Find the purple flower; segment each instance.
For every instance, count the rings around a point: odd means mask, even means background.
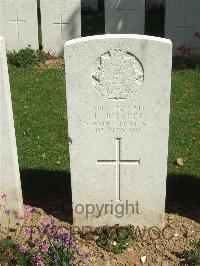
[[[60,233],[61,236],[65,238],[66,237],[69,235],[69,231],[65,228],[63,228],[65,227],[61,228]]]
[[[77,239],[76,238],[73,234],[70,239],[69,244],[73,246],[75,243]]]
[[[33,209],[30,205],[26,205],[25,207],[28,212],[32,212],[33,210]]]
[[[36,262],[40,261],[42,257],[40,252],[38,252],[34,258]]]
[[[55,228],[51,228],[50,232],[52,237],[55,238],[57,236],[57,232]]]
[[[28,218],[28,216],[24,214],[23,215],[19,215],[18,218],[20,220],[25,220],[25,222]]]
[[[20,246],[20,250],[19,248],[20,253],[25,253],[29,250],[28,249],[25,245]]]
[[[43,235],[47,234],[47,230],[46,229],[42,229],[41,232],[42,236]]]
[[[49,221],[44,221],[40,223],[43,225],[43,226],[51,228],[53,223],[51,220],[47,220]]]
[[[49,248],[49,246],[44,240],[41,245],[41,251],[44,252],[48,252]]]
[[[23,229],[23,233],[26,235],[30,234],[32,231],[30,227],[26,227]]]
[[[86,263],[89,257],[89,253],[88,252],[84,252],[82,255],[82,256],[84,263]]]
[[[75,246],[75,248],[74,246],[72,250],[75,254],[79,254],[79,248]]]
[[[3,192],[1,193],[0,194],[1,199],[6,201],[7,197],[7,194]]]
[[[41,260],[39,260],[36,265],[39,266],[44,266],[45,265],[43,261]]]
[[[60,261],[60,257],[56,255],[53,257],[54,261],[55,262],[56,262]]]

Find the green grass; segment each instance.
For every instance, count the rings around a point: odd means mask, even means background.
[[[50,171],[54,170],[57,171],[69,169],[69,161],[67,141],[67,128],[65,87],[64,69],[47,69],[43,71],[32,68],[16,68],[12,67],[9,70],[12,95],[17,141],[20,169],[47,169]]]
[[[40,194],[44,196],[44,187],[46,192],[48,186],[50,190],[50,194],[55,193],[57,185],[61,187],[57,188],[58,194],[66,194],[65,189],[67,185],[68,195],[70,199],[69,158],[68,147],[65,85],[64,69],[48,69],[40,70],[32,68],[18,68],[10,67],[9,70],[11,86],[16,131],[19,159],[23,188],[23,194],[28,196],[31,194],[37,198],[38,189],[40,189]],[[167,202],[176,199],[182,204],[184,200],[188,204],[193,198],[199,207],[200,200],[199,196],[200,182],[199,176],[200,172],[199,150],[200,152],[200,84],[199,80],[200,74],[200,70],[184,70],[174,72],[172,76],[172,85],[171,108],[168,168]],[[184,166],[178,166],[175,162],[178,157],[185,159]]]
[[[168,170],[169,174],[186,174],[195,176],[199,176],[200,172],[200,157],[199,155],[200,147],[200,85],[199,81],[200,75],[200,70],[186,70],[184,71],[178,71],[173,73],[172,80],[171,112],[170,121],[170,128],[169,151]],[[181,156],[185,161],[185,165],[181,167],[174,165],[174,161]]]

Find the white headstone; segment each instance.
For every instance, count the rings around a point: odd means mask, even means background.
[[[22,195],[21,188],[19,170],[17,152],[16,145],[15,132],[13,118],[11,98],[10,92],[8,72],[7,66],[6,55],[5,42],[3,37],[0,37],[0,80],[1,84],[0,93],[1,93],[0,98],[1,99],[0,106],[0,169],[0,193],[7,193],[7,202],[5,203],[5,207],[13,210],[20,214],[22,213],[23,209]],[[4,206],[0,206],[0,224],[6,223],[8,216],[4,212]],[[2,203],[2,199],[0,199],[1,203]]]
[[[124,225],[163,226],[167,169],[168,138],[170,103],[172,46],[170,40],[140,35],[105,35],[84,38],[66,42],[65,47],[66,80],[68,115],[68,124],[71,172],[72,180],[72,194],[74,223],[78,225],[91,226],[98,226],[119,224]]]
[[[145,0],[106,0],[104,1],[105,7],[105,32],[108,33],[125,33],[130,34],[134,33],[139,34],[144,34],[145,26]]]
[[[0,0],[1,14],[1,19],[0,34],[6,38],[6,48],[9,50],[15,50],[17,51],[30,45],[32,49],[38,49],[38,31],[37,8],[37,0]]]
[[[81,0],[81,4],[85,7],[89,7],[94,10],[98,10],[98,0]]]
[[[200,0],[175,0],[177,1],[166,0],[166,6],[165,29],[165,37],[171,39],[173,44],[173,55],[184,55],[184,48],[186,48],[186,54],[200,54]],[[191,49],[187,52],[187,49]]]
[[[81,4],[80,0],[40,0],[41,15],[42,37],[43,48],[46,52],[50,52],[53,54],[58,55],[62,55],[64,51],[64,45],[65,41],[73,39],[81,36]]]

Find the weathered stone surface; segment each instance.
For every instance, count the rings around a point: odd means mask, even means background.
[[[41,12],[42,39],[43,48],[46,52],[50,52],[56,55],[63,55],[64,45],[65,41],[73,39],[81,36],[81,4],[80,0],[41,0],[40,4]]]
[[[173,54],[176,55],[200,54],[200,0],[175,0],[177,1],[166,0],[166,6],[165,29],[165,37],[171,39],[173,44]]]
[[[130,34],[134,33],[139,34],[144,34],[145,24],[145,0],[106,0],[104,1],[105,7],[105,32],[108,33],[125,33]]]
[[[124,225],[157,226],[162,227],[165,207],[165,200],[167,165],[171,77],[171,64],[172,46],[170,40],[139,35],[103,35],[83,38],[66,42],[65,47],[66,81],[68,113],[68,126],[70,145],[70,158],[72,183],[73,212],[75,225],[98,226],[119,224]]]
[[[0,97],[1,101],[0,106],[1,106],[0,113],[0,193],[6,193],[7,197],[7,202],[0,198],[0,205],[3,205],[0,209],[0,225],[8,223],[8,215],[5,215],[4,210],[6,207],[15,211],[19,214],[21,214],[23,210],[22,194],[21,189],[19,170],[17,154],[15,134],[12,109],[10,90],[9,83],[7,64],[6,59],[6,52],[4,39],[0,36],[0,78],[1,84],[0,93],[1,93]],[[11,224],[17,222],[12,219],[11,218]]]
[[[38,49],[38,32],[37,9],[37,1],[33,0],[0,0],[1,14],[0,34],[6,38],[6,48],[9,50],[19,50],[28,47],[29,45],[34,49]]]

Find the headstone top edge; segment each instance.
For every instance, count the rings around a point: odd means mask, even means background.
[[[88,41],[97,40],[116,39],[125,39],[142,40],[146,40],[163,43],[167,44],[171,46],[172,46],[172,43],[170,39],[157,37],[145,35],[133,34],[107,34],[103,35],[98,35],[76,38],[72,40],[66,41],[64,47],[65,47],[78,43],[83,43]]]

